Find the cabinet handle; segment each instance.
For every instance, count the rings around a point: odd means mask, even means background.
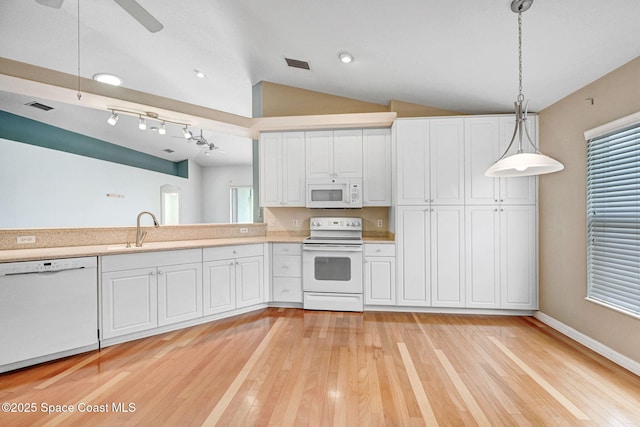
[[[233,260],[232,262],[229,263],[229,266],[233,266],[234,264]]]
[[[155,276],[156,273],[152,271],[152,272],[149,273],[149,276]]]
[[[504,200],[502,199],[500,199],[500,202],[504,202]]]
[[[498,200],[496,199],[494,199],[494,202],[498,202]]]
[[[165,273],[162,271],[158,271],[158,275],[162,275]]]
[[[236,254],[237,253],[236,250],[233,250],[233,254]]]
[[[237,265],[239,265],[239,262],[237,261],[234,263]]]

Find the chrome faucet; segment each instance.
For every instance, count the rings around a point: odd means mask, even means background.
[[[159,223],[153,213],[146,211],[144,211],[137,215],[136,239],[135,247],[141,247],[144,240],[147,234],[147,231],[141,231],[140,224],[140,220],[142,215],[147,214],[151,216],[153,220],[154,225],[155,229],[159,227]]]

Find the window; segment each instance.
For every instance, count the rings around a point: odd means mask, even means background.
[[[640,122],[604,134],[588,138],[587,161],[588,291],[587,298],[637,316],[640,315]]]
[[[253,223],[253,187],[230,187],[230,223]]]

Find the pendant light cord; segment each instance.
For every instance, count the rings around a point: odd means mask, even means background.
[[[77,0],[77,97],[79,101],[81,100],[80,81],[81,81],[80,72],[80,0]]]
[[[523,82],[522,71],[522,13],[520,10],[518,13],[518,46],[519,68],[519,93],[517,98],[520,103],[524,101],[523,89],[522,80]]]

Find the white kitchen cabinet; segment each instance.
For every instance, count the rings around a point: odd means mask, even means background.
[[[260,153],[259,157],[260,163],[260,205],[264,207],[305,206],[305,132],[275,132],[273,133],[260,133]]]
[[[465,307],[465,285],[464,240],[465,236],[464,229],[464,206],[433,206],[430,212],[431,260],[431,305],[435,307]]]
[[[101,291],[102,310],[101,335],[103,339],[107,339],[199,317],[202,315],[201,305],[202,287],[201,265],[202,253],[200,249],[115,255],[101,257],[102,270]]]
[[[537,233],[536,206],[501,206],[500,211],[500,282],[501,302],[500,307],[504,309],[538,309],[537,292]]]
[[[391,134],[390,129],[363,129],[363,206],[391,206],[391,187],[392,179],[391,175],[392,171],[391,162]]]
[[[156,268],[139,269],[102,273],[102,321],[101,338],[105,339],[153,328],[158,325],[157,312],[157,291]]]
[[[499,158],[507,147],[513,133],[515,117],[495,117],[479,117],[465,118],[465,150],[466,180],[465,203],[469,205],[486,205],[500,203],[526,205],[532,205],[536,203],[537,195],[536,185],[537,181],[536,177],[489,178],[484,175],[486,170]],[[529,128],[532,139],[537,145],[537,116],[529,116]],[[533,151],[528,141],[522,148],[528,152]],[[517,149],[517,139],[509,151],[513,154]]]
[[[373,244],[365,243],[364,248],[364,297],[366,305],[379,305],[394,306],[396,303],[396,267],[395,244]]]
[[[202,297],[202,263],[187,264],[162,267],[157,269],[158,291],[158,325],[161,326],[202,317],[203,312]]]
[[[398,291],[397,306],[429,306],[431,302],[431,285],[430,280],[431,274],[430,209],[418,206],[413,207],[398,207],[397,212],[397,281]]]
[[[305,132],[306,179],[318,178],[363,178],[363,161],[362,157],[363,135],[361,128],[352,130],[318,131]]]
[[[264,302],[264,256],[263,245],[259,244],[207,248],[203,248],[203,263],[204,267],[203,276],[204,315],[210,315],[262,303]]]
[[[467,307],[480,308],[524,309],[537,309],[537,271],[536,206],[504,206],[468,206],[466,213],[466,247]]]
[[[272,248],[272,270],[271,285],[272,301],[278,303],[278,302],[293,303],[302,303],[303,299],[302,290],[302,252],[301,244],[297,243],[273,243]]]
[[[205,316],[229,311],[235,309],[236,274],[235,259],[223,259],[216,261],[207,261],[203,262],[203,313]]]
[[[424,205],[428,204],[455,205],[464,203],[464,130],[462,118],[452,118],[450,119],[397,119],[395,132],[397,193],[397,205]]]
[[[398,229],[397,233],[398,255],[398,305],[448,307],[465,307],[464,243],[464,206],[441,206],[421,207],[405,206],[398,208]]]

